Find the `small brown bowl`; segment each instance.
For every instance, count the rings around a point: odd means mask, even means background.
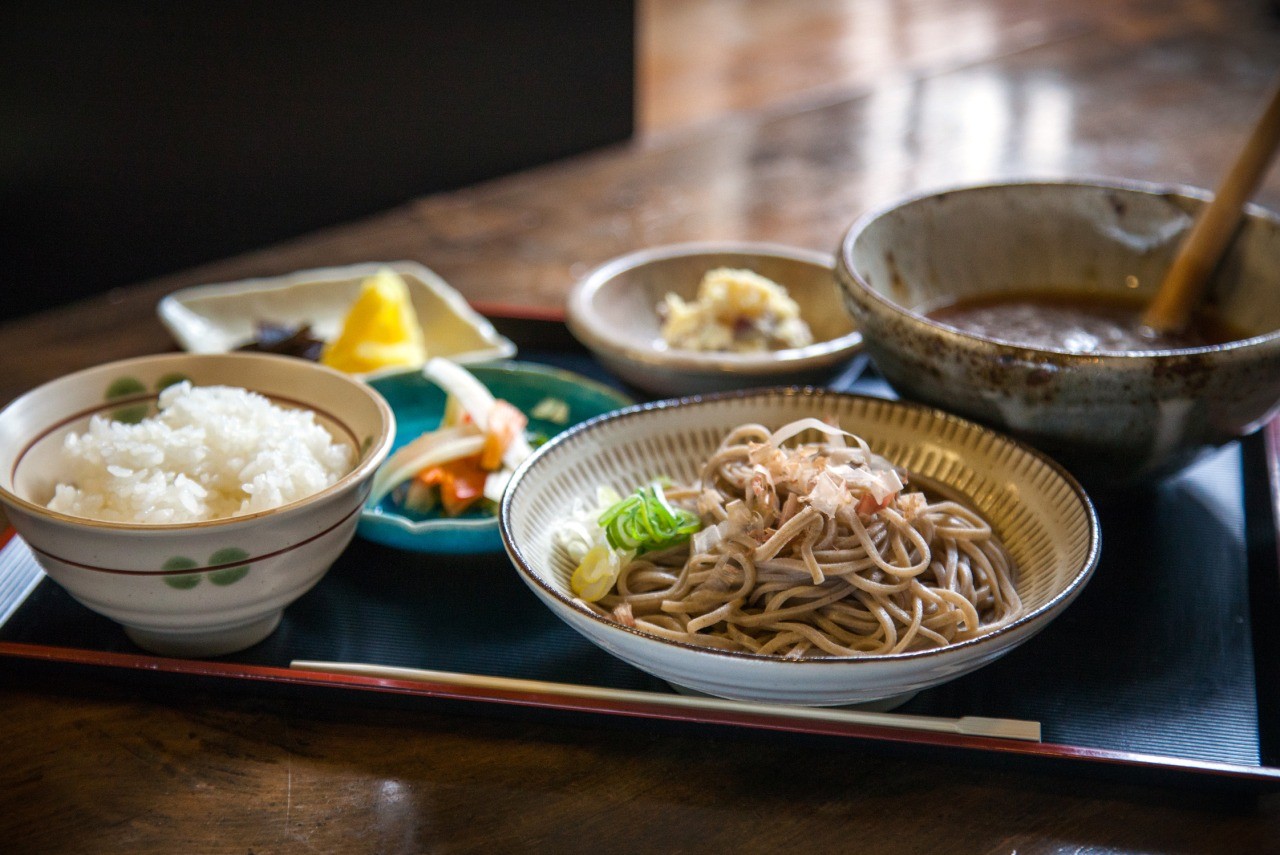
[[[874,364],[900,394],[981,421],[1028,441],[1059,459],[1090,487],[1114,488],[1146,482],[1183,467],[1204,452],[1257,429],[1276,413],[1280,400],[1280,217],[1251,205],[1236,240],[1206,299],[1227,324],[1244,332],[1245,338],[1219,345],[1139,352],[1075,353],[1021,345],[963,332],[926,317],[927,312],[964,298],[1002,293],[1068,289],[1101,296],[1123,291],[1147,300],[1154,293],[1181,239],[1207,195],[1203,191],[1131,183],[1027,182],[961,188],[912,198],[860,217],[842,238],[836,274]]]

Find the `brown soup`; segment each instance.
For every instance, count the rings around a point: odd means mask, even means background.
[[[927,317],[958,330],[1012,344],[1078,353],[1144,351],[1188,348],[1219,344],[1248,338],[1251,334],[1233,327],[1212,311],[1202,310],[1195,315],[1189,328],[1179,335],[1155,335],[1142,327],[1140,318],[1146,304],[1135,296],[1094,294],[1063,291],[995,294],[965,299],[928,312]]]

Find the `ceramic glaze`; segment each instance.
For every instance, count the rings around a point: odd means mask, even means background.
[[[568,328],[607,368],[636,387],[660,395],[696,393],[786,383],[820,383],[843,371],[860,348],[861,336],[843,305],[832,275],[832,256],[818,252],[769,244],[745,243],[690,243],[651,248],[613,259],[592,271],[577,284],[569,296],[566,307]],[[805,347],[765,352],[738,353],[673,350],[663,343],[658,309],[668,292],[692,300],[705,272],[720,267],[750,270],[784,286],[812,330],[815,342]]]
[[[1203,192],[1145,185],[1030,182],[965,188],[918,197],[868,214],[853,224],[842,242],[836,273],[848,307],[863,329],[868,353],[899,394],[964,415],[1012,433],[1058,458],[1091,488],[1108,489],[1139,485],[1182,468],[1206,451],[1258,428],[1276,411],[1280,391],[1280,217],[1250,206],[1241,231],[1207,296],[1221,320],[1250,336],[1242,340],[1191,349],[1102,354],[1076,354],[1009,343],[956,330],[924,317],[932,309],[961,299],[1073,285],[1102,294],[1123,292],[1137,299],[1150,299],[1203,198]]]
[[[363,281],[385,267],[397,272],[405,282],[430,355],[444,357],[461,364],[514,357],[517,348],[437,274],[419,263],[405,262],[373,263],[300,271],[281,276],[190,287],[165,296],[156,307],[159,318],[183,349],[198,353],[229,352],[253,340],[257,323],[265,321],[292,326],[309,325],[323,340],[335,336],[350,306],[358,298]],[[395,373],[398,369],[388,369],[374,374]]]
[[[135,643],[156,653],[185,656],[221,655],[248,647],[268,635],[279,623],[283,609],[316,584],[352,538],[374,471],[390,451],[395,418],[383,399],[364,383],[322,366],[289,357],[257,354],[196,355],[166,354],[107,364],[63,377],[21,396],[0,412],[0,498],[12,523],[50,577],[82,604],[122,624]],[[358,456],[352,470],[328,488],[280,507],[236,517],[169,525],[105,522],[66,515],[45,507],[58,479],[61,441],[69,431],[82,429],[92,414],[118,409],[119,393],[125,386],[148,396],[178,373],[197,384],[242,386],[285,405],[306,406],[337,439],[350,444]]]
[[[633,403],[625,394],[574,373],[532,363],[510,361],[473,366],[468,369],[493,395],[512,404],[530,417],[529,432],[548,439],[577,423]],[[363,508],[357,532],[361,537],[399,549],[440,554],[465,554],[503,551],[495,512],[479,509],[454,518],[436,514],[411,514],[388,496],[375,507]],[[425,432],[439,427],[446,405],[444,391],[416,371],[389,375],[369,381],[386,399],[396,416],[397,432],[393,451]],[[533,414],[540,402],[550,399],[564,403],[566,408],[564,421],[555,421]]]
[[[685,689],[732,699],[808,705],[841,705],[895,697],[945,682],[994,660],[1039,632],[1076,597],[1091,575],[1099,556],[1100,532],[1091,503],[1079,485],[1056,464],[1031,449],[976,424],[930,408],[842,393],[786,388],[660,402],[625,410],[571,430],[542,448],[516,473],[501,506],[503,542],[523,581],[560,618],[597,645],[637,667]],[[964,500],[992,524],[1017,566],[1017,588],[1026,608],[1022,617],[979,637],[938,648],[896,654],[793,659],[709,648],[663,639],[604,618],[576,605],[570,588],[573,564],[552,539],[556,524],[580,501],[592,502],[600,485],[624,494],[661,476],[680,482],[694,481],[706,460],[732,426],[755,421],[772,428],[806,417],[835,418],[841,427],[867,439],[873,451]]]

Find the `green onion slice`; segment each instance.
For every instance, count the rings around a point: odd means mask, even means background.
[[[616,550],[633,550],[638,554],[666,549],[682,543],[701,528],[701,519],[690,511],[674,507],[667,500],[661,482],[654,482],[619,500],[600,516],[598,523],[605,532],[609,545]]]

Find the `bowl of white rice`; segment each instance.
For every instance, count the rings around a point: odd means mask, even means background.
[[[49,576],[85,606],[119,622],[138,646],[165,655],[214,656],[241,650],[262,640],[276,628],[286,607],[317,583],[352,538],[373,474],[390,450],[395,430],[393,413],[380,395],[363,382],[314,363],[270,354],[162,354],[107,364],[69,375],[24,394],[0,412],[0,498],[12,523]]]

